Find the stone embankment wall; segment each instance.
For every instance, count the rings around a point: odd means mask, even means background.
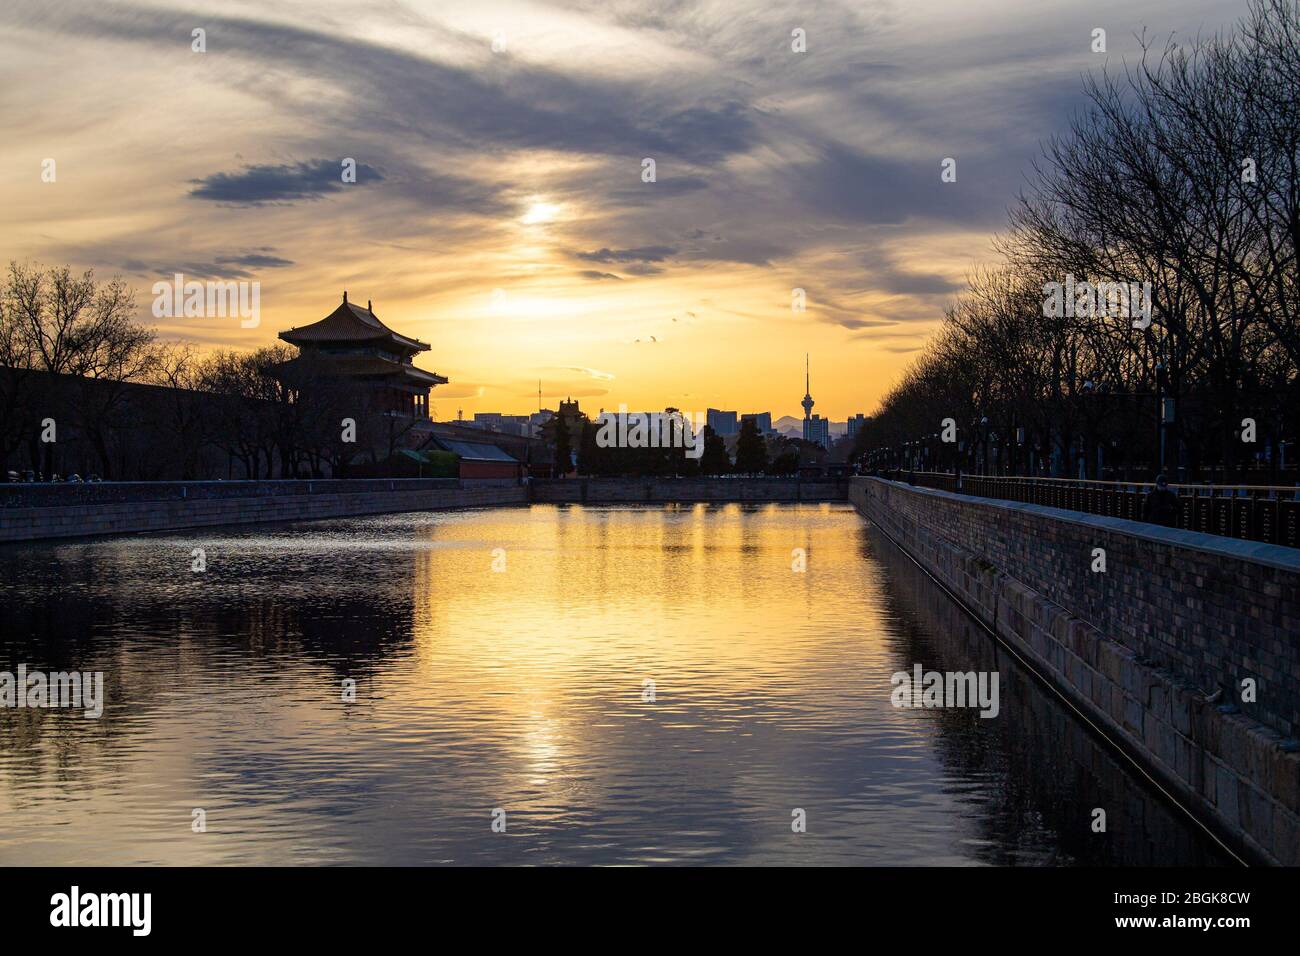
[[[757,478],[586,478],[536,481],[533,485],[533,500],[538,502],[581,503],[764,502],[810,502],[843,501],[847,499],[848,479]]]
[[[1300,650],[1300,551],[1047,507],[963,496],[872,478],[850,479],[849,500],[947,588],[1187,806],[1247,855],[1278,864],[1300,865]],[[1253,681],[1254,700],[1242,699],[1245,681]],[[1098,550],[1104,555],[1105,571],[1096,570]]]
[[[740,478],[713,479],[615,478],[544,480],[526,486],[496,480],[400,479],[174,482],[136,482],[81,484],[0,484],[0,542],[160,531],[206,526],[306,520],[384,513],[538,503],[806,502],[847,501],[848,479]]]
[[[119,483],[49,486],[0,485],[0,542],[174,530],[204,526],[304,520],[411,511],[521,504],[527,502],[527,489],[521,486],[478,485],[453,479],[378,479],[298,481]]]

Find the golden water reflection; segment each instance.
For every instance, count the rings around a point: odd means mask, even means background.
[[[102,720],[86,722],[64,712],[0,710],[0,863],[609,863],[656,862],[937,864],[1214,861],[1212,853],[1034,686],[970,634],[941,596],[914,579],[847,505],[612,507],[550,506],[361,518],[255,530],[222,530],[0,549],[0,665],[104,670],[109,702]],[[896,711],[889,703],[890,675],[917,663],[1003,670],[1003,720],[982,721],[972,712]],[[1149,839],[1098,841],[1087,831],[1087,809],[1099,804],[1139,818]],[[207,573],[188,570],[193,547],[207,550]],[[792,809],[807,811],[808,832],[791,833]],[[192,809],[206,809],[208,832],[191,832]],[[506,832],[490,829],[496,808],[506,811]],[[356,681],[356,702],[342,700],[346,680]]]

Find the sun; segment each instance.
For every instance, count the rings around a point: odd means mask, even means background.
[[[530,204],[520,222],[526,225],[535,225],[550,222],[557,218],[560,208],[557,204],[541,201],[537,201]]]

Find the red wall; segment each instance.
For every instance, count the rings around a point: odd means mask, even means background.
[[[473,461],[461,459],[459,463],[459,478],[464,479],[518,479],[520,466],[517,462]]]

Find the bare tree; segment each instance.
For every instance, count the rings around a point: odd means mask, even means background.
[[[76,387],[71,409],[77,424],[95,450],[106,478],[119,469],[110,452],[110,432],[127,424],[118,420],[127,392],[126,383],[139,380],[147,373],[153,360],[153,332],[135,323],[133,292],[117,277],[105,283],[96,282],[91,269],[76,277],[67,266],[48,269],[11,262],[5,296],[6,308],[33,368],[55,375],[71,375]]]
[[[1189,469],[1237,471],[1258,454],[1239,439],[1243,418],[1256,418],[1276,464],[1278,442],[1293,441],[1297,433],[1300,284],[1297,280],[1296,242],[1300,235],[1300,113],[1295,92],[1300,75],[1300,6],[1293,0],[1253,0],[1239,29],[1186,44],[1145,45],[1141,62],[1116,76],[1105,74],[1085,81],[1086,107],[1065,134],[1047,142],[1028,189],[1013,212],[1010,231],[997,242],[1004,263],[974,275],[930,347],[884,402],[861,445],[865,451],[891,448],[931,437],[940,415],[985,426],[978,440],[1006,447],[997,466],[1026,461],[1022,451],[1005,444],[1024,427],[1032,444],[1050,455],[1055,473],[1100,473],[1104,463],[1155,468],[1162,437],[1168,439],[1176,461]],[[1048,282],[1064,282],[1069,275],[1088,283],[1150,284],[1150,327],[1134,326],[1132,314],[1090,309],[1050,315],[1042,306]],[[1173,400],[1174,423],[1161,426],[1164,401]],[[947,453],[949,465],[976,460]]]

